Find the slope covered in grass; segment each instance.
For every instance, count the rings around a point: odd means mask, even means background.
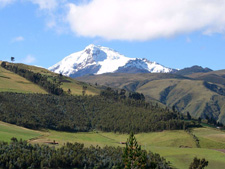
[[[200,147],[202,148],[219,149],[225,149],[225,132],[221,131],[220,130],[215,128],[215,129],[207,127],[205,128],[197,128],[193,130],[193,133],[197,136],[200,141]]]
[[[62,88],[66,94],[67,93],[74,95],[81,95],[83,94],[82,92],[84,89],[85,86],[85,92],[84,94],[91,95],[98,95],[100,92],[100,90],[96,88],[96,87],[83,82],[80,82],[74,79],[68,77],[62,76],[61,76],[46,69],[39,67],[22,64],[19,63],[17,64],[7,62],[3,62],[8,66],[17,67],[18,70],[23,70],[30,71],[37,74],[38,73],[45,77],[47,77],[47,80],[54,83],[56,81],[61,83],[60,88]],[[27,88],[25,84],[27,83],[32,84],[33,83],[25,79],[25,81],[26,83],[22,83],[21,85],[16,88],[18,92],[23,91],[24,88]],[[14,72],[8,71],[2,67],[1,68],[0,70],[3,72],[8,72],[12,78],[13,80],[14,76],[18,78],[22,77],[20,76]],[[9,83],[2,83],[2,88],[4,88],[5,89],[1,91],[16,91],[10,89],[10,86],[6,85]],[[15,81],[10,81],[10,82],[12,86],[16,86],[16,82],[19,80]],[[31,92],[32,92],[36,93],[36,89],[32,90],[34,88],[30,88]],[[44,91],[43,86],[42,87],[38,87],[40,88],[46,93],[48,92]],[[7,76],[2,75],[2,78],[6,77],[7,79]],[[0,77],[1,79],[1,75],[0,73]],[[70,92],[67,91],[69,90]]]
[[[41,132],[32,130],[25,128],[14,125],[13,125],[6,123],[0,121],[0,141],[10,142],[10,141],[12,137],[16,137],[18,139],[28,140],[34,138],[40,137],[41,136]]]
[[[16,92],[23,93],[40,93],[47,94],[47,92],[39,86],[35,84],[16,74],[7,70],[6,70],[0,66],[0,91]]]
[[[51,141],[56,140],[59,144],[61,147],[64,143],[69,142],[75,142],[84,143],[86,147],[92,145],[97,146],[95,145],[104,146],[124,146],[124,144],[120,144],[120,142],[126,142],[129,135],[127,134],[123,134],[108,132],[84,132],[74,133],[66,132],[62,132],[51,130],[46,135],[46,136],[39,139],[33,140],[32,143],[38,143],[42,144],[48,141]],[[138,142],[143,148],[147,148],[148,146],[163,147],[191,147],[196,148],[196,144],[192,137],[187,133],[188,132],[175,130],[175,131],[152,132],[150,133],[140,133],[135,135],[136,139],[137,137]]]
[[[166,158],[167,160],[171,162],[173,167],[179,169],[188,169],[190,164],[196,156],[199,158],[204,158],[209,161],[209,165],[205,168],[208,169],[223,169],[225,164],[225,154],[221,152],[214,150],[210,149],[198,148],[186,148],[166,147],[156,147],[152,146],[147,148],[153,152],[158,153],[162,156]]]

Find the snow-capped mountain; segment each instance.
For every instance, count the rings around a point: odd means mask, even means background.
[[[146,59],[132,58],[127,57],[119,53],[112,49],[106,47],[98,46],[91,44],[83,50],[79,52],[74,53],[66,57],[61,61],[49,68],[50,71],[57,73],[61,73],[64,75],[72,77],[77,77],[82,76],[88,74],[98,74],[118,72],[129,73],[149,72],[156,73],[168,73],[176,71],[175,69],[167,68],[155,62],[151,62]]]

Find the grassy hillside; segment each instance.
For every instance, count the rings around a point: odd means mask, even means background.
[[[194,73],[187,76],[194,79],[202,80],[214,83],[219,84],[225,85],[225,70],[220,70],[216,71],[213,71],[205,73]]]
[[[193,130],[193,133],[197,136],[200,141],[200,147],[202,148],[219,149],[225,149],[225,133],[220,131],[221,130],[209,128],[197,128]]]
[[[0,141],[10,142],[10,141],[12,137],[16,137],[18,139],[28,140],[34,138],[39,138],[42,134],[42,132],[32,130],[25,128],[10,124],[6,123],[0,121]]]
[[[126,141],[129,136],[128,134],[121,134],[109,132],[110,133],[104,132],[83,132],[76,133],[64,132],[60,132],[52,130],[50,130],[45,136],[38,139],[32,140],[31,143],[38,143],[42,144],[46,142],[55,140],[59,143],[59,147],[60,146],[67,142],[77,142],[84,143],[86,147],[87,146],[93,145],[106,146],[125,146],[119,143],[122,142],[126,142]],[[177,131],[166,131],[160,132],[144,133],[136,134],[135,136],[142,147],[145,148],[149,146],[164,147],[176,147],[185,146],[189,147],[196,148],[196,145],[192,137],[184,131],[180,131],[176,130]]]
[[[96,83],[100,85],[110,86],[114,88],[124,88],[130,91],[135,91],[141,86],[142,86],[148,82],[155,80],[166,79],[188,79],[188,77],[186,77],[179,75],[174,74],[158,73],[153,73],[135,74],[115,73],[108,73],[106,74],[98,75],[94,76],[96,75],[85,76],[76,78],[77,79],[81,81],[82,81],[94,84]]]
[[[139,92],[144,94],[148,100],[156,100],[170,107],[176,106],[177,110],[186,114],[188,110],[192,116],[196,118],[200,117],[203,118],[207,116],[225,124],[225,107],[224,103],[225,99],[225,88],[222,84],[208,82],[206,86],[203,80],[191,79],[191,76],[185,77],[180,75],[168,74],[158,74],[106,74],[95,76],[91,76],[81,77],[78,79],[90,83],[94,83],[98,82],[98,84],[103,85],[109,86],[117,88],[123,88],[128,90],[133,91]],[[221,78],[223,78],[223,70],[214,73]],[[212,75],[213,72],[209,72],[207,74]]]
[[[193,160],[194,157],[203,158],[207,159],[209,161],[209,165],[205,168],[208,169],[223,169],[225,164],[225,154],[221,152],[214,150],[210,149],[196,148],[185,148],[165,147],[152,147],[154,146],[148,148],[153,152],[156,152],[167,159],[167,160],[171,162],[173,167],[179,169],[188,169],[190,164]]]
[[[142,133],[135,135],[139,143],[143,149],[150,150],[161,155],[171,162],[173,167],[181,169],[187,169],[189,165],[195,156],[199,158],[205,158],[209,160],[209,164],[208,169],[212,169],[216,168],[221,169],[225,166],[225,154],[217,150],[216,149],[214,142],[219,139],[221,142],[220,150],[224,147],[225,143],[222,141],[225,136],[224,132],[215,129],[209,128],[199,128],[193,130],[193,133],[198,136],[200,140],[200,144],[203,148],[196,148],[195,142],[191,136],[184,131],[168,131],[149,133]],[[118,143],[122,141],[125,142],[129,136],[126,134],[120,134],[101,132],[92,132],[78,133],[60,132],[51,130],[47,131],[38,131],[30,130],[20,127],[0,122],[0,140],[9,141],[11,136],[26,139],[26,140],[31,139],[29,142],[33,144],[36,143],[48,145],[44,142],[51,142],[54,140],[60,144],[55,147],[61,147],[64,143],[69,142],[75,142],[84,143],[85,146],[95,145],[106,146],[125,146]],[[206,145],[205,143],[205,138],[210,138]],[[7,131],[9,136],[7,138],[5,132]],[[186,146],[190,148],[181,148]]]
[[[147,95],[149,95],[154,98],[163,102],[167,105],[171,107],[175,105],[178,110],[184,113],[188,111],[194,116],[197,117],[201,116],[201,115],[204,111],[207,101],[208,103],[214,94],[213,92],[204,87],[203,82],[201,81],[183,80],[171,79],[169,80],[158,80],[150,82],[144,85],[137,90],[139,92],[144,93]]]
[[[25,69],[31,71],[35,73],[39,73],[48,77],[48,80],[53,80],[53,78],[57,78],[62,83],[61,87],[66,93],[70,88],[71,94],[76,95],[82,95],[83,87],[83,86],[87,87],[86,92],[85,94],[90,95],[95,95],[99,94],[100,90],[95,87],[86,83],[77,81],[77,80],[67,77],[64,76],[60,77],[59,75],[48,70],[40,67],[33,66],[22,64],[18,64],[8,63],[7,61],[7,65],[17,66],[17,67],[21,69]],[[0,67],[0,80],[5,80],[3,81],[5,82],[0,84],[0,91],[24,92],[35,93],[47,93],[45,90],[38,86],[35,88],[33,83],[14,73],[6,70],[4,68]],[[24,85],[26,84],[30,84],[32,86]]]
[[[6,70],[0,66],[0,91],[14,92],[27,93],[40,93],[47,94],[47,92],[43,89],[37,85],[16,74],[11,72],[7,70]]]

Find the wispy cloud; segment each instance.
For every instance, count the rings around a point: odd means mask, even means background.
[[[59,1],[57,3],[57,0],[28,0],[31,1],[33,3],[38,5],[41,10],[52,10],[57,8]]]
[[[88,3],[80,5],[77,5],[73,3],[68,4],[68,10],[67,19],[72,31],[78,35],[89,37],[101,37],[110,40],[116,39],[121,40],[147,40],[156,38],[169,37],[179,34],[192,32],[195,31],[201,31],[205,34],[220,33],[225,33],[225,0],[156,0],[140,0],[142,1],[134,0],[93,0]]]
[[[36,58],[35,57],[31,55],[27,55],[27,57],[22,60],[23,63],[28,64],[34,63],[36,60]]]
[[[23,36],[19,36],[12,39],[13,44],[15,42],[17,42],[24,41],[24,37]]]
[[[14,2],[16,0],[0,0],[0,7],[5,7],[5,6],[10,4]]]

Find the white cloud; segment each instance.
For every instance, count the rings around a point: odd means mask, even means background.
[[[12,42],[17,42],[24,41],[24,37],[23,36],[19,36],[14,38],[13,37]]]
[[[92,0],[91,2],[80,5],[76,5],[72,3],[68,4],[68,9],[67,20],[73,32],[80,36],[93,37],[101,37],[110,40],[116,39],[123,40],[147,40],[156,38],[169,37],[179,34],[192,32],[195,31],[201,31],[205,34],[220,33],[225,33],[225,0],[152,0]]]
[[[32,63],[36,61],[36,58],[34,56],[30,55],[29,55],[21,61],[24,62],[22,63],[28,64]]]
[[[5,6],[10,4],[14,2],[16,0],[0,0],[0,7],[5,7]]]
[[[56,8],[57,8],[58,4],[57,0],[28,0],[35,4],[39,5],[39,8],[42,10],[52,10]]]

